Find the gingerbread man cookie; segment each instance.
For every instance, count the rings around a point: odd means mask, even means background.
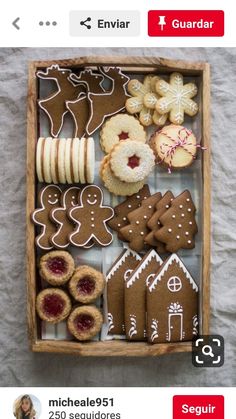
[[[51,237],[51,241],[56,248],[63,249],[68,247],[70,243],[69,239],[69,235],[74,231],[74,225],[70,219],[67,214],[70,209],[78,205],[79,196],[80,192],[80,188],[76,187],[71,187],[71,188],[64,190],[61,197],[61,207],[56,208],[52,210],[51,214],[51,218],[59,227],[57,232]]]
[[[49,250],[53,248],[50,238],[57,232],[57,228],[56,224],[52,222],[50,218],[50,214],[52,210],[58,207],[60,199],[61,194],[61,190],[58,186],[52,185],[48,185],[40,190],[39,195],[39,199],[40,207],[33,212],[32,217],[33,222],[40,227],[41,230],[39,235],[36,238],[36,245],[44,250]]]
[[[91,185],[84,188],[80,197],[81,205],[71,209],[69,213],[72,220],[77,224],[77,228],[70,236],[70,242],[76,246],[81,247],[85,247],[91,240],[102,246],[108,246],[112,242],[113,238],[112,234],[108,231],[106,223],[113,217],[115,211],[111,208],[103,205],[103,192],[97,185]]]

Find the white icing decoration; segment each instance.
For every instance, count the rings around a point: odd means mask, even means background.
[[[135,315],[131,315],[130,313],[130,320],[131,326],[128,333],[129,337],[131,338],[135,335],[137,334],[136,326],[137,327],[136,317]]]
[[[132,275],[129,279],[127,283],[127,288],[131,287],[134,283],[134,282],[140,278],[140,276],[145,268],[146,268],[153,259],[160,265],[162,265],[163,261],[162,260],[156,251],[154,249],[150,251],[143,257],[143,258],[138,267],[133,271]]]
[[[173,277],[170,277],[167,283],[168,290],[173,293],[176,292],[180,291],[182,288],[182,282],[180,278],[176,276],[171,276]]]
[[[140,222],[138,221],[136,221],[136,223],[138,226]]]
[[[198,314],[194,315],[192,319],[193,321],[193,335],[196,336],[198,335],[198,323],[199,325],[198,321],[198,317],[197,315]]]
[[[180,238],[179,234],[178,236],[177,234],[176,239],[179,240]]]
[[[164,275],[172,264],[174,261],[178,265],[185,275],[186,278],[190,283],[193,289],[197,292],[198,292],[198,287],[196,283],[191,275],[177,254],[173,253],[167,261],[163,264],[162,268],[156,276],[153,282],[149,288],[150,292],[154,291],[158,283],[162,279]]]
[[[178,224],[178,228],[181,228],[183,226],[180,224]]]
[[[172,218],[175,219],[177,217],[174,215],[172,215]]]
[[[191,244],[191,240],[188,240],[188,244]]]
[[[181,217],[184,218],[184,213],[183,214],[182,212]]]
[[[124,253],[123,251],[120,257],[115,264],[108,272],[106,276],[106,280],[109,281],[111,278],[116,272],[125,262],[128,256],[132,256],[136,261],[140,261],[141,259],[141,257],[137,253],[130,249],[127,249]]]
[[[189,234],[189,232],[185,232],[185,235],[188,236]]]
[[[110,313],[107,314],[108,324],[108,331],[110,332],[114,327],[113,319],[113,315]]]
[[[151,339],[152,343],[157,337],[158,339],[159,334],[158,336],[158,321],[156,319],[152,319],[151,328],[153,330],[151,335]]]
[[[170,229],[169,227],[168,232],[171,233],[172,231],[171,227]]]
[[[179,205],[179,208],[182,209],[183,207],[183,205]]]
[[[183,340],[184,335],[183,330],[183,307],[177,302],[173,303],[172,302],[168,308],[168,330],[167,341],[171,341],[171,332],[173,329],[173,327],[171,323],[173,317],[179,317],[180,319],[180,335],[179,337],[180,341]]]
[[[192,225],[192,221],[189,221],[189,225]]]
[[[191,212],[191,208],[188,208],[188,212]]]

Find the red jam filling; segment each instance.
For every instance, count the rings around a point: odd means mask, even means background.
[[[75,318],[74,322],[75,328],[80,332],[82,332],[87,331],[93,327],[94,323],[94,319],[91,315],[87,314],[80,314]]]
[[[52,317],[56,317],[62,314],[63,310],[64,310],[65,304],[64,300],[58,295],[54,294],[50,294],[46,296],[45,295],[43,302],[42,308],[45,314]]]
[[[60,257],[56,257],[52,258],[49,258],[47,262],[47,267],[53,274],[58,275],[62,275],[66,273],[67,271],[67,263],[65,259]]]
[[[140,158],[135,155],[134,155],[130,157],[129,156],[128,162],[128,166],[132,169],[133,169],[139,166]]]
[[[90,277],[88,276],[86,276],[84,277],[78,281],[77,287],[78,293],[82,294],[83,295],[89,295],[93,293],[95,289],[95,284],[94,280]]]
[[[118,135],[119,137],[120,142],[121,140],[125,140],[129,138],[129,134],[127,132],[123,132],[123,131]]]

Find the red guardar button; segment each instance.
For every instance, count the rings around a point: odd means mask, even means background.
[[[187,395],[179,395],[173,397],[173,419],[224,419],[224,396],[220,395],[193,395],[195,396]]]
[[[220,37],[224,36],[224,11],[220,10],[189,10],[191,11],[185,10],[152,10],[148,12],[148,36],[153,37]]]

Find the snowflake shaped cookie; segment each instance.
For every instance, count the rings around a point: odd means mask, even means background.
[[[157,76],[147,75],[144,79],[142,83],[139,80],[135,79],[130,80],[127,88],[129,93],[132,97],[126,100],[126,110],[131,114],[139,114],[139,120],[143,126],[149,126],[153,124],[164,125],[165,121],[163,115],[158,114],[152,102],[149,107],[149,103],[148,98],[145,104],[145,97],[150,94],[154,98],[156,102],[159,97],[155,91],[155,86],[160,77]],[[164,121],[163,123],[160,121]]]
[[[184,115],[185,113],[190,116],[194,116],[198,111],[198,104],[191,99],[197,94],[197,86],[193,83],[188,83],[184,85],[183,78],[182,74],[175,72],[171,74],[169,83],[163,80],[158,80],[156,84],[156,91],[161,97],[156,103],[155,107],[158,113],[162,114],[170,113],[169,118],[171,122],[175,124],[180,125],[184,122]]]

